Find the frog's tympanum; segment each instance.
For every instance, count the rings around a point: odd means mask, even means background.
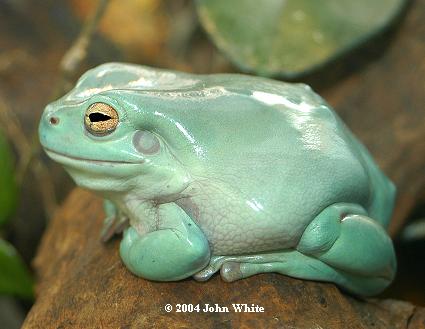
[[[180,280],[191,276],[200,281],[208,280],[218,270],[224,280],[229,282],[265,272],[275,272],[298,278],[334,282],[346,290],[359,295],[372,295],[381,292],[393,279],[397,267],[392,242],[385,230],[392,212],[395,188],[373,161],[370,154],[345,126],[325,101],[304,84],[290,84],[257,77],[232,74],[195,75],[111,62],[86,72],[70,92],[46,108],[42,117],[39,130],[42,145],[51,158],[62,164],[78,185],[93,191],[105,198],[106,219],[103,234],[105,239],[123,230],[120,252],[123,262],[133,274],[152,280],[163,281]]]

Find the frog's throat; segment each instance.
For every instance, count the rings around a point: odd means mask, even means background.
[[[140,164],[144,163],[144,160],[136,161],[129,161],[111,160],[107,160],[91,159],[78,157],[71,155],[58,152],[48,148],[44,147],[45,152],[47,153],[49,157],[56,161],[60,163],[73,162],[88,162],[98,164],[106,163],[119,164]]]

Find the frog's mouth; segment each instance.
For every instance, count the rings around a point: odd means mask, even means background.
[[[100,165],[106,165],[104,164],[115,165],[120,165],[124,164],[131,165],[136,165],[140,164],[144,162],[144,160],[137,161],[131,162],[133,161],[115,160],[109,160],[91,159],[79,157],[59,152],[53,150],[48,148],[44,147],[44,149],[48,156],[54,160],[65,165],[75,162],[82,162]]]

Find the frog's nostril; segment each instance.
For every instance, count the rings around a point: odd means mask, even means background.
[[[59,119],[58,117],[54,117],[54,116],[49,119],[50,124],[55,125],[57,125],[59,123]]]

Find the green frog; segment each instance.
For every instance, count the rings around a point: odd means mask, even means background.
[[[105,199],[106,218],[103,233],[105,240],[115,233],[123,232],[120,248],[120,255],[125,266],[137,276],[156,281],[174,281],[192,277],[203,282],[219,271],[223,280],[230,282],[260,273],[274,272],[298,278],[333,282],[349,292],[360,295],[374,295],[386,288],[394,278],[397,265],[393,245],[386,231],[391,216],[395,193],[394,186],[378,167],[365,147],[358,141],[326,102],[306,85],[285,83],[264,78],[235,74],[196,75],[121,63],[106,63],[86,72],[69,93],[46,107],[39,126],[40,141],[48,155],[63,166],[77,184],[96,193]]]

